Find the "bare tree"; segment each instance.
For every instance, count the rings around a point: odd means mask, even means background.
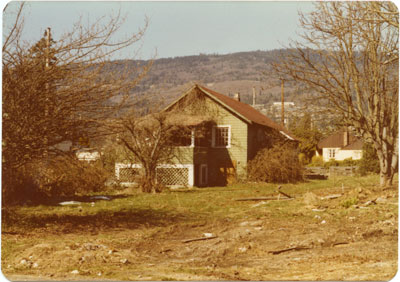
[[[110,133],[105,126],[107,119],[117,116],[134,102],[130,96],[131,91],[150,68],[151,63],[139,65],[134,68],[129,67],[126,61],[116,61],[115,56],[123,49],[130,49],[140,43],[148,24],[146,19],[143,27],[125,38],[116,37],[124,22],[120,14],[112,15],[98,19],[94,22],[85,24],[83,17],[73,25],[70,32],[59,34],[48,29],[43,37],[38,36],[38,42],[27,42],[22,39],[24,27],[24,2],[19,5],[8,5],[2,13],[9,18],[14,16],[14,20],[6,21],[12,25],[5,25],[3,34],[2,77],[3,104],[2,143],[2,171],[3,199],[16,199],[22,196],[21,189],[26,189],[23,179],[34,179],[29,184],[29,190],[41,189],[42,184],[59,187],[58,175],[55,176],[56,182],[45,176],[64,172],[56,167],[53,160],[65,160],[66,167],[72,163],[65,158],[55,158],[64,154],[59,145],[66,142],[75,142],[80,139],[94,139]],[[133,48],[132,58],[135,54]]]
[[[51,154],[59,152],[57,145],[64,141],[73,141],[81,137],[91,138],[108,133],[102,130],[103,122],[108,118],[118,115],[118,112],[127,107],[132,100],[129,95],[138,82],[147,72],[152,62],[132,68],[122,61],[112,60],[119,50],[131,48],[142,39],[148,24],[146,19],[142,28],[125,38],[115,38],[125,20],[119,14],[101,18],[90,24],[84,25],[83,17],[71,27],[71,31],[53,38],[49,28],[44,37],[39,39],[37,43],[25,42],[20,38],[24,28],[23,13],[25,8],[23,2],[15,13],[15,19],[11,25],[5,28],[3,39],[3,85],[3,168],[10,170],[18,168],[33,160],[46,158]],[[4,14],[11,14],[11,8],[5,7]]]
[[[147,192],[155,192],[162,187],[157,183],[156,174],[157,166],[164,164],[173,164],[193,162],[193,158],[196,153],[196,146],[206,147],[211,146],[211,131],[217,120],[220,115],[218,108],[210,107],[203,95],[193,91],[177,102],[170,107],[159,112],[155,108],[150,115],[142,116],[128,115],[117,122],[119,125],[118,138],[122,144],[126,151],[125,158],[131,163],[141,164],[143,169],[144,174],[141,183],[142,191]],[[116,128],[113,122],[111,122],[111,128]],[[194,148],[188,150],[188,146]]]
[[[300,23],[304,31],[301,42],[295,42],[293,46],[294,51],[279,64],[274,66],[277,71],[307,85],[318,93],[329,105],[333,109],[341,115],[345,125],[352,126],[363,139],[373,144],[378,153],[380,164],[380,182],[382,186],[391,185],[398,166],[398,62],[399,14],[395,5],[390,2],[362,2],[322,2],[316,3],[315,11],[307,15],[302,14]]]
[[[126,151],[126,158],[132,163],[140,163],[143,169],[143,177],[140,182],[141,186],[143,192],[158,192],[161,188],[156,178],[156,169],[159,164],[165,164],[180,160],[180,151],[177,147],[184,137],[190,141],[191,137],[191,132],[187,126],[173,122],[165,112],[152,114],[139,118],[131,115],[123,119],[119,122],[120,126],[120,131],[118,135],[118,139],[122,144]]]

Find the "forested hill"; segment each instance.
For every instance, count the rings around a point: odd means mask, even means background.
[[[154,103],[158,105],[163,104],[168,104],[183,93],[194,82],[196,82],[218,92],[229,95],[239,92],[242,100],[247,103],[252,103],[252,88],[255,87],[256,91],[256,104],[269,104],[273,102],[280,101],[281,83],[279,79],[272,69],[272,63],[277,61],[280,53],[287,54],[288,50],[273,50],[271,51],[262,51],[242,52],[223,55],[212,54],[210,55],[201,54],[196,56],[191,56],[156,59],[153,64],[148,74],[133,91],[133,97],[142,97],[139,107],[150,106]],[[301,104],[306,94],[304,89],[299,88],[294,82],[285,81],[285,101],[296,102],[294,103]],[[130,64],[133,68],[146,63],[145,61],[133,61],[123,61]]]

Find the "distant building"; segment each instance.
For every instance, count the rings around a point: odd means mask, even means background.
[[[341,161],[350,158],[354,160],[358,160],[362,158],[363,141],[347,130],[343,129],[335,133],[320,141],[317,145],[317,155],[322,155],[324,161],[326,162],[333,159],[334,160]]]
[[[295,105],[295,103],[293,102],[285,102],[283,103],[285,108],[290,107],[294,107]],[[280,107],[282,106],[282,102],[273,102],[272,106],[275,107]]]
[[[76,153],[77,158],[82,161],[89,161],[87,162],[94,161],[100,159],[100,154],[97,150],[89,148],[84,148],[77,150]]]

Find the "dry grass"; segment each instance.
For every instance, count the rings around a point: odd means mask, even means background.
[[[261,184],[238,184],[233,186],[195,189],[151,195],[140,193],[119,196],[109,201],[86,202],[78,206],[60,206],[56,205],[16,207],[3,216],[2,257],[2,271],[9,279],[46,280],[282,280],[386,280],[392,278],[397,269],[397,244],[398,196],[397,187],[383,190],[375,185],[379,181],[376,176],[361,178],[340,178],[324,181],[319,180],[306,183],[282,185],[282,190],[296,198],[290,201],[239,202],[236,198],[275,196],[277,185]],[[204,233],[211,233],[219,238],[182,244],[183,239],[202,237]],[[310,249],[289,251],[274,255],[269,252],[303,245]],[[343,194],[336,199],[320,199],[331,194]],[[377,199],[377,204],[363,206],[367,201]],[[357,199],[357,206],[342,203]]]

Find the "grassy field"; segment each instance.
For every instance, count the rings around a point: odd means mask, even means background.
[[[226,187],[198,188],[163,192],[159,194],[145,194],[130,190],[107,193],[111,200],[92,200],[82,197],[82,204],[67,206],[49,205],[14,207],[2,213],[2,272],[9,280],[348,280],[387,280],[393,277],[397,270],[398,198],[397,180],[395,187],[384,189],[378,188],[378,176],[363,177],[345,177],[326,180],[315,180],[303,183],[282,185],[281,190],[292,196],[294,200],[284,200],[283,195],[279,200],[235,201],[242,198],[277,197],[277,185],[252,183],[234,185]],[[212,239],[184,242],[189,239],[205,238],[204,233],[211,233]]]

